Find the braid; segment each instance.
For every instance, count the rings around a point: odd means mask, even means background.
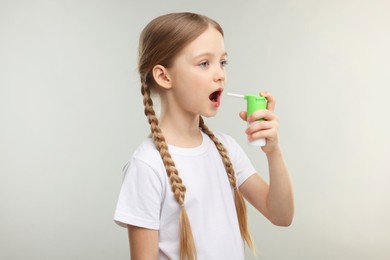
[[[186,260],[184,259],[192,260],[196,260],[196,252],[195,245],[189,220],[184,204],[186,188],[181,179],[169,152],[167,143],[158,124],[159,124],[156,114],[153,108],[153,104],[149,87],[146,83],[146,79],[141,78],[142,85],[141,92],[143,96],[143,103],[145,107],[144,112],[149,122],[152,136],[152,138],[163,161],[169,179],[174,196],[180,206],[180,215],[179,219],[180,231],[180,260]]]
[[[254,252],[254,247],[250,233],[248,229],[247,211],[245,202],[242,195],[239,191],[237,184],[233,166],[227,153],[226,149],[223,145],[205,124],[202,117],[200,115],[199,120],[199,126],[203,132],[207,134],[216,146],[222,158],[228,177],[230,183],[234,190],[234,198],[237,216],[238,218],[241,236],[244,241],[246,242],[250,249]]]

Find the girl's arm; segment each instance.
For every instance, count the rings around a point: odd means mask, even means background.
[[[257,209],[275,225],[286,226],[290,225],[292,221],[294,213],[294,206],[292,186],[288,171],[278,142],[278,121],[277,117],[274,113],[275,104],[275,100],[271,93],[262,92],[261,95],[267,98],[267,110],[261,110],[254,113],[246,119],[246,112],[240,112],[240,117],[248,122],[252,122],[259,118],[264,118],[265,120],[252,125],[246,131],[249,140],[253,140],[261,138],[267,138],[266,146],[262,147],[267,157],[269,172],[269,185],[257,174],[252,175],[240,186],[240,190],[245,198]]]
[[[158,241],[159,231],[155,230],[149,229],[128,225],[128,234],[130,246],[130,250],[131,260],[158,260]]]
[[[245,181],[240,187],[240,191],[248,202],[249,202],[267,218],[274,224],[280,226],[289,226],[292,221],[294,213],[294,207],[292,187],[286,166],[283,160],[281,151],[279,150],[272,154],[267,154],[267,157],[269,166],[270,184],[267,184],[258,174],[254,174]]]

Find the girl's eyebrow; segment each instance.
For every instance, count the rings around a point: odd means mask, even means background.
[[[216,56],[215,54],[210,52],[205,52],[207,53],[202,53],[197,55],[192,58],[196,59],[204,56]],[[221,56],[221,57],[228,56],[227,52],[224,52]]]

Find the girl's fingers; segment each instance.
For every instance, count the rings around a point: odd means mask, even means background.
[[[244,111],[241,111],[239,114],[240,118],[245,121],[247,121],[246,114],[248,113]]]
[[[249,135],[248,136],[248,140],[251,141],[262,138],[266,138],[267,140],[272,141],[277,140],[277,130],[273,128],[265,130],[255,132]]]
[[[260,95],[266,98],[267,100],[267,109],[273,112],[275,110],[275,106],[276,102],[274,97],[271,93],[267,92],[260,92]]]
[[[257,132],[272,129],[278,129],[279,125],[277,121],[260,121],[252,124],[246,129],[245,133],[249,135],[250,135]]]
[[[263,110],[261,110],[257,111],[250,115],[247,119],[248,122],[252,122],[257,120],[258,119],[264,119],[268,121],[277,120],[277,118],[276,114],[272,113],[274,112],[267,109]]]

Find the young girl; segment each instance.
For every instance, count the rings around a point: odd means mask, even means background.
[[[249,141],[266,137],[266,145],[262,148],[268,159],[270,180],[268,184],[259,176],[241,147],[228,135],[217,132],[213,133],[205,124],[202,117],[211,117],[216,115],[226,83],[226,75],[227,53],[224,46],[223,31],[219,24],[204,16],[192,13],[172,13],[158,17],[150,22],[141,33],[139,45],[139,69],[145,114],[151,127],[151,136],[142,143],[123,170],[125,174],[114,218],[116,222],[128,229],[131,256],[132,260],[164,259],[235,260],[244,259],[244,241],[253,250],[253,244],[248,229],[244,198],[275,225],[288,226],[292,222],[294,208],[291,184],[278,142],[278,121],[274,113],[275,99],[270,93],[260,92],[268,101],[267,109],[253,114],[247,118],[245,112],[240,113],[241,119],[250,122],[262,117],[266,120],[250,126],[246,131]],[[160,96],[161,106],[161,114],[158,119],[153,106],[152,93]]]

